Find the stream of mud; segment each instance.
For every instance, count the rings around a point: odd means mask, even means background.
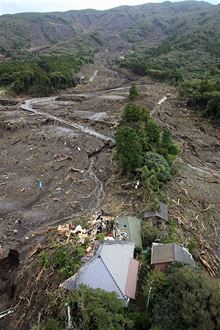
[[[60,123],[61,124],[78,130],[86,134],[90,135],[107,142],[110,141],[114,144],[115,142],[114,138],[103,134],[99,133],[87,126],[85,126],[75,123],[70,122],[66,120],[59,118],[55,116],[42,111],[36,110],[31,106],[42,101],[51,102],[55,102],[56,97],[46,97],[48,98],[43,97],[45,98],[30,99],[26,100],[24,104],[20,106],[21,109],[27,111],[34,113],[37,115],[40,115],[53,120]]]

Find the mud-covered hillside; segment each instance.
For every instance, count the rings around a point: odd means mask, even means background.
[[[140,78],[110,67],[106,53],[96,55],[95,63],[87,65],[81,72],[91,83],[79,86],[63,94],[48,98],[31,99],[17,104],[6,104],[1,106],[1,124],[0,128],[1,144],[1,199],[0,203],[1,219],[1,228],[0,245],[6,252],[8,247],[20,253],[20,265],[17,269],[17,259],[5,259],[9,271],[1,269],[1,297],[5,298],[0,310],[12,309],[12,314],[3,318],[1,322],[2,329],[28,329],[37,322],[40,313],[45,317],[51,313],[47,298],[55,292],[59,295],[60,278],[57,271],[52,268],[46,269],[40,262],[44,261],[42,253],[47,253],[55,247],[64,246],[68,243],[65,235],[60,242],[57,225],[71,222],[74,223],[83,217],[90,220],[101,207],[108,211],[112,217],[122,214],[139,214],[147,207],[140,198],[142,190],[127,189],[125,184],[128,180],[121,180],[115,167],[114,150],[114,133],[124,107],[127,102],[131,81],[136,81],[140,95],[137,104],[148,108],[160,127],[168,127],[181,150],[175,165],[175,173],[167,188],[169,208],[169,216],[176,224],[176,231],[181,242],[186,246],[193,241],[196,245],[196,260],[211,276],[219,273],[219,211],[219,130],[195,116],[186,105],[185,100],[180,98],[175,88],[165,84],[155,83],[147,78]]]

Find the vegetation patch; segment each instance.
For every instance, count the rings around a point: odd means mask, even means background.
[[[218,44],[216,44],[216,51],[207,48],[198,50],[197,51],[190,49],[188,44],[180,46],[177,46],[172,38],[168,38],[158,46],[159,47],[139,49],[133,54],[129,54],[124,59],[120,61],[120,65],[127,68],[138,75],[147,75],[156,80],[167,82],[178,86],[181,94],[188,98],[188,104],[200,112],[203,116],[208,117],[216,121],[220,121],[220,110],[219,106],[220,94],[220,82],[219,78],[220,74],[220,67],[219,56],[217,56],[218,48]]]
[[[177,145],[173,142],[171,134],[168,129],[161,130],[160,128],[151,116],[148,110],[137,106],[133,102],[126,105],[123,113],[122,118],[116,133],[116,157],[123,176],[134,177],[139,180],[149,193],[155,198],[162,200],[165,198],[164,193],[164,185],[171,177],[171,170],[173,161],[178,153],[179,150]],[[134,86],[132,86],[130,94],[133,95]]]
[[[57,90],[75,86],[77,82],[76,74],[85,63],[87,63],[93,59],[90,57],[86,57],[79,55],[44,55],[30,59],[23,60],[0,62],[0,85],[10,89],[13,92],[17,94],[24,93],[31,93],[42,96],[46,96]]]

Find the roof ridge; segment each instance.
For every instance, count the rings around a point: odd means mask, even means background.
[[[112,279],[115,284],[121,293],[124,298],[126,298],[125,294],[124,294],[114,278],[108,268],[101,256],[100,257],[101,261],[102,260],[104,266],[108,272]]]
[[[176,254],[175,243],[172,243],[173,247],[173,258],[175,262],[176,260]]]
[[[131,236],[130,223],[131,219],[130,218],[132,217],[128,216],[128,224],[129,236],[131,240]]]

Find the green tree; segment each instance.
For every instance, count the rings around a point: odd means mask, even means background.
[[[159,144],[160,138],[160,129],[156,122],[152,119],[151,119],[146,123],[145,128],[145,133],[147,137],[148,143],[148,150],[155,150]]]
[[[116,137],[116,159],[118,160],[124,174],[129,176],[133,174],[135,170],[136,169],[141,166],[142,160],[142,153],[141,146],[139,142],[138,136],[134,129],[130,127],[121,127],[117,130]]]
[[[134,128],[138,128],[140,125],[141,124],[147,122],[150,118],[149,112],[147,109],[143,108],[141,108],[133,103],[129,103],[125,106],[122,118],[122,125],[128,125]]]
[[[172,135],[169,129],[165,128],[163,131],[162,135],[161,140],[159,151],[165,158],[168,162],[170,166],[176,157],[179,152],[179,149],[177,145],[173,143]]]
[[[138,90],[135,83],[133,83],[130,89],[129,94],[129,99],[130,101],[134,101],[138,98],[139,94]]]
[[[167,182],[171,177],[170,169],[169,165],[166,160],[163,156],[157,153],[151,152],[146,152],[144,156],[144,162],[149,171],[151,171],[153,170],[157,177],[160,182]]]
[[[82,286],[79,290],[74,292],[69,295],[68,299],[68,303],[72,305],[72,306],[76,305],[77,307],[73,316],[75,328],[79,330],[115,330],[132,329],[133,323],[126,315],[122,300],[119,300],[115,293],[109,293],[104,291],[100,289],[95,290],[87,287]]]
[[[177,266],[171,266],[166,275],[155,272],[148,277],[144,291],[147,299],[149,292],[149,286],[152,286],[152,293],[150,297],[149,313],[152,320],[152,325],[160,328],[164,330],[182,330],[189,329],[216,330],[220,328],[220,300],[219,281],[208,277],[205,273],[200,270],[195,270],[188,266],[175,265]]]
[[[213,118],[220,119],[220,92],[214,92],[212,93],[213,97],[208,101],[206,108],[206,115],[207,115]]]

